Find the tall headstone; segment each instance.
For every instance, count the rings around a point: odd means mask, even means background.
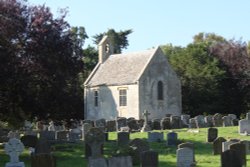
[[[246,148],[246,154],[250,154],[250,141],[244,140],[239,142],[243,144],[244,144]]]
[[[221,114],[217,113],[213,116],[213,125],[216,127],[221,127],[223,125],[222,116]]]
[[[241,161],[239,155],[238,157],[237,151],[233,150],[228,150],[224,152],[222,152],[221,157],[221,167],[242,167]]]
[[[119,119],[118,117],[116,121],[117,131],[120,131],[121,129],[121,127],[126,127],[127,125],[127,119],[124,117],[119,117]]]
[[[177,133],[173,132],[169,132],[167,135],[167,144],[166,142],[167,146],[176,146],[178,142],[178,138]]]
[[[188,148],[179,148],[181,149],[177,149],[177,167],[188,167],[192,166],[194,162],[193,161],[193,154],[194,154],[192,149]]]
[[[197,128],[196,122],[195,118],[192,118],[188,121],[190,122],[189,127],[190,128],[192,129]]]
[[[148,151],[150,148],[148,142],[144,140],[137,138],[132,140],[131,140],[129,144],[129,146],[133,148],[134,149],[134,153],[132,157],[133,163],[134,165],[134,162],[140,162],[141,160],[141,153],[145,151]]]
[[[38,140],[35,147],[35,154],[50,154],[51,152],[51,146],[47,139],[40,139],[42,138],[38,139]]]
[[[145,151],[141,153],[141,167],[158,167],[158,152],[150,150],[146,151]]]
[[[117,142],[118,146],[124,146],[128,144],[130,139],[130,133],[128,132],[118,132],[117,135]]]
[[[107,132],[115,132],[116,130],[116,121],[114,120],[110,120],[106,122],[106,128]]]
[[[82,128],[82,139],[85,140],[85,136],[87,133],[92,127],[93,126],[89,123],[83,123]]]
[[[178,129],[182,128],[182,122],[180,117],[178,116],[171,116],[170,118],[171,124],[171,128],[174,129]]]
[[[246,119],[243,119],[239,121],[239,133],[245,135],[250,135],[250,112],[246,114]]]
[[[189,125],[189,123],[190,115],[184,114],[182,116],[181,114],[181,119],[183,124],[185,125]]]
[[[111,167],[133,167],[132,160],[131,156],[123,156],[119,157],[112,157],[108,159],[108,166]]]
[[[205,124],[204,116],[203,115],[199,115],[195,117],[196,127],[198,128],[202,128],[206,127],[206,122]]]
[[[30,147],[35,147],[37,143],[38,139],[36,136],[30,135],[26,135],[24,136],[23,136],[20,138],[21,142],[25,145],[23,146]]]
[[[222,142],[222,152],[226,152],[225,151],[230,149],[230,146],[231,144],[239,142],[240,141],[231,140],[229,141]]]
[[[223,153],[222,152],[222,143],[227,141],[226,140],[226,139],[222,137],[220,137],[216,138],[213,142],[213,154],[215,155]]]
[[[239,157],[242,165],[247,166],[246,155],[246,148],[244,144],[240,143],[234,143],[229,146],[230,150],[234,150],[238,153],[237,154]]]
[[[205,124],[206,122],[207,127],[213,127],[213,116],[209,115],[207,116],[205,116],[204,118]]]
[[[155,130],[161,130],[160,119],[153,119],[152,122],[152,129]]]
[[[232,118],[229,116],[224,116],[223,118],[222,116],[223,124],[224,127],[230,126],[233,126],[232,122]]]
[[[101,148],[105,140],[105,137],[103,131],[98,128],[91,128],[87,133],[85,137],[85,142],[90,146],[91,150],[91,155],[92,153],[91,157],[95,158],[102,157]]]
[[[218,129],[216,128],[208,128],[207,141],[208,142],[213,142],[218,136]]]
[[[130,119],[132,120],[128,120],[127,122],[128,128],[129,126],[129,131],[138,131],[140,129],[139,125],[135,119]]]
[[[170,117],[166,117],[162,119],[160,123],[161,123],[161,126],[162,130],[169,129],[171,129],[171,126]]]
[[[8,141],[9,142],[5,144],[4,147],[5,152],[10,156],[10,162],[6,163],[5,167],[24,167],[24,163],[19,161],[19,156],[24,150],[24,146],[22,142],[18,139],[14,138],[12,138]]]
[[[150,114],[146,109],[143,113],[144,117],[145,121],[144,119],[144,124],[142,128],[141,132],[144,132],[151,131],[151,129],[149,125],[148,124],[148,117]]]
[[[195,162],[195,151],[194,144],[190,142],[185,142],[187,143],[182,143],[178,145],[178,149],[183,148],[191,148],[189,149],[193,150],[193,162]]]

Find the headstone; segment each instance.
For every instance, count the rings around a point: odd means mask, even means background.
[[[128,120],[127,122],[128,128],[129,126],[129,131],[138,131],[140,128],[136,120],[134,119],[130,119],[132,120]]]
[[[238,126],[239,124],[239,120],[237,119],[233,119],[232,122],[233,126]]]
[[[20,135],[18,131],[10,131],[9,130],[8,135],[7,137],[10,139],[13,138],[20,139]]]
[[[90,157],[88,160],[88,167],[108,167],[107,162],[104,158],[99,157],[98,159],[98,157],[96,158]]]
[[[141,167],[158,167],[158,160],[159,162],[158,154],[157,152],[150,150],[146,151],[145,151],[141,153]]]
[[[191,148],[189,149],[193,150],[193,162],[195,162],[195,153],[194,148],[195,150],[194,145],[195,144],[188,142],[184,143],[182,143],[178,145],[178,149],[183,148]]]
[[[246,157],[246,148],[244,144],[240,143],[234,143],[229,146],[230,150],[234,150],[238,153],[237,154],[239,157],[242,165],[247,166]]]
[[[53,121],[51,121],[49,122],[48,131],[55,131],[55,126]]]
[[[213,142],[218,136],[218,129],[216,128],[208,128],[207,141],[208,142]]]
[[[205,122],[204,117],[203,115],[199,115],[195,117],[196,127],[199,128],[205,128],[206,126]]]
[[[31,158],[31,167],[56,167],[56,160],[55,156],[54,156],[50,154],[35,154],[37,155],[32,155]]]
[[[80,140],[82,136],[80,135],[82,135],[82,131],[80,129],[76,128],[70,130],[68,135],[69,139],[69,141],[75,142]]]
[[[23,136],[20,138],[21,142],[25,145],[23,146],[30,147],[35,147],[37,143],[38,139],[36,136],[30,135],[26,135],[24,136]]]
[[[229,146],[234,143],[237,143],[238,141],[231,140],[229,141],[222,142],[222,152],[226,152],[225,151],[230,149],[230,147]]]
[[[237,119],[237,116],[234,114],[228,114],[229,117],[231,117],[231,120]]]
[[[188,125],[189,125],[189,123],[190,115],[184,114],[182,116],[181,114],[181,119],[183,124]]]
[[[213,116],[213,125],[216,127],[221,127],[223,125],[222,116],[221,114],[217,113]]]
[[[169,132],[167,135],[167,144],[166,142],[167,146],[173,146],[177,145],[178,139],[177,133],[173,132]]]
[[[213,127],[213,117],[210,115],[206,116],[204,118],[205,124],[206,122],[207,127]]]
[[[192,129],[197,128],[196,122],[195,118],[192,118],[188,121],[190,122],[189,127],[190,128]]]
[[[246,114],[246,120],[250,120],[250,112],[249,112],[247,113]]]
[[[115,132],[116,130],[116,121],[114,120],[110,120],[106,122],[106,131],[109,132]]]
[[[250,115],[248,112],[247,115],[246,119],[243,119],[239,121],[239,133],[243,135],[250,135],[250,116],[248,115]]]
[[[68,136],[69,132],[67,131],[57,131],[56,134],[56,140],[63,141],[67,141],[68,140]]]
[[[124,126],[126,127],[120,127],[120,132],[129,132],[130,130],[128,126]]]
[[[138,123],[140,130],[143,126],[145,121],[143,120],[145,119],[140,119],[139,118]]]
[[[223,118],[222,116],[223,124],[224,127],[233,126],[232,122],[232,118],[229,116],[224,116]]]
[[[10,162],[6,163],[5,167],[24,167],[24,163],[19,161],[19,156],[24,150],[24,146],[22,142],[18,139],[14,138],[12,138],[4,145],[4,149],[7,155],[8,154],[10,157]]]
[[[182,128],[182,122],[180,117],[178,116],[172,116],[170,117],[171,125],[171,129],[178,129]]]
[[[91,157],[96,158],[101,157],[102,155],[101,151],[100,150],[102,149],[100,149],[103,143],[104,143],[105,137],[103,131],[98,128],[91,128],[87,133],[85,137],[85,141],[91,148],[91,153],[92,153]]]
[[[50,144],[47,139],[38,139],[37,143],[35,147],[35,154],[50,154],[51,152],[51,148]]]
[[[161,126],[162,130],[169,129],[171,129],[171,126],[170,117],[166,117],[162,119],[161,122]]]
[[[193,154],[194,154],[192,149],[188,148],[179,148],[181,149],[177,149],[177,167],[189,167],[194,163],[193,160]]]
[[[124,117],[119,117],[119,119],[118,117],[116,121],[117,131],[120,131],[121,126],[122,127],[126,127],[127,125],[127,119]]]
[[[137,138],[132,140],[131,140],[129,144],[130,147],[133,148],[133,149],[135,153],[132,157],[133,163],[137,161],[140,162],[141,158],[141,153],[144,151],[148,151],[150,148],[148,142],[144,140]]]
[[[153,119],[152,122],[152,129],[155,130],[161,130],[160,119]]]
[[[148,142],[162,142],[164,137],[163,134],[164,136],[163,132],[148,132]]]
[[[250,141],[244,140],[239,142],[243,144],[244,144],[246,148],[246,154],[250,154]]]
[[[124,146],[128,144],[130,139],[130,137],[128,136],[130,136],[129,132],[118,132],[117,135],[117,142],[118,146]]]
[[[141,132],[144,132],[151,131],[151,129],[149,125],[148,124],[148,117],[150,114],[146,109],[143,113],[144,117],[144,124],[142,128]]]
[[[226,140],[226,139],[223,138],[223,137],[220,137],[216,138],[213,142],[213,155],[221,154],[222,152],[222,143],[227,141]]]
[[[233,150],[228,150],[226,151],[221,153],[221,167],[242,167],[241,160],[240,162],[240,157],[238,156],[237,151]]]
[[[92,125],[88,123],[84,123],[82,126],[82,139],[85,140],[85,136],[87,133],[92,127]]]
[[[44,138],[48,140],[53,141],[56,139],[56,132],[54,131],[40,131],[39,134],[40,138]]]
[[[106,120],[104,119],[99,119],[95,121],[95,127],[97,127],[101,129],[105,132],[106,130]]]
[[[133,167],[132,160],[131,156],[123,156],[119,157],[112,157],[108,159],[108,166],[111,167]]]

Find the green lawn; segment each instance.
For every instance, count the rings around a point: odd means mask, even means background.
[[[178,133],[178,139],[184,142],[193,142],[195,145],[195,156],[197,163],[197,167],[220,167],[220,155],[212,155],[212,144],[206,142],[207,128],[202,128],[199,133],[193,133],[187,132],[187,129],[183,129],[173,130]],[[87,162],[84,156],[84,145],[82,142],[77,144],[62,144],[52,145],[53,153],[57,159],[57,167],[87,167]],[[176,147],[167,147],[164,141],[160,143],[150,143],[151,148],[159,153],[159,166],[162,167],[168,166],[169,167],[176,167]],[[238,134],[238,127],[226,127],[224,128],[218,128],[219,132],[219,136],[223,137],[227,139],[237,138],[243,140],[250,140],[250,136],[242,136]],[[116,142],[115,144],[116,137],[116,133],[110,133],[109,136],[110,142],[106,142],[104,146],[104,151],[105,157],[110,157],[116,147]],[[0,166],[4,166],[5,163],[8,162],[9,158],[4,152],[3,148],[4,147],[0,146]],[[25,167],[30,167],[30,160],[27,149],[21,156],[20,160],[25,162]],[[130,139],[138,138],[147,139],[147,133],[133,133],[130,135]],[[247,163],[250,167],[250,155],[247,155]],[[164,133],[164,138],[166,141],[166,133],[170,131],[165,130]]]

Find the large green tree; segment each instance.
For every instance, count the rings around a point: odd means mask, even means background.
[[[83,115],[82,96],[82,91],[80,91],[80,84],[78,78],[79,74],[83,69],[82,56],[82,45],[87,36],[82,28],[76,29],[72,29],[65,20],[66,12],[64,9],[58,18],[54,18],[48,7],[42,6],[27,6],[25,1],[9,0],[0,1],[0,38],[1,68],[2,70],[1,75],[0,96],[1,101],[0,118],[6,120],[16,122],[16,120],[30,119],[35,116],[42,117],[50,116],[55,118],[70,117],[75,117],[79,115]]]

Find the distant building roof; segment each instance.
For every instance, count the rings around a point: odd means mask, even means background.
[[[158,48],[154,49],[152,49],[144,51],[138,52],[129,53],[117,54],[110,55],[110,57],[103,63],[98,63],[96,67],[93,71],[88,78],[85,83],[86,86],[90,86],[109,85],[121,85],[132,84],[137,82],[153,56]]]

